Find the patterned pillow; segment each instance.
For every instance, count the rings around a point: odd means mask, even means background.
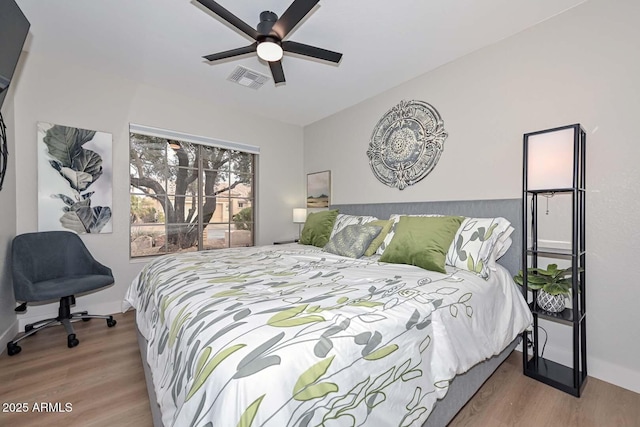
[[[331,239],[323,249],[324,251],[343,256],[354,258],[360,258],[369,246],[371,242],[381,231],[383,227],[370,225],[360,225],[355,224],[348,225],[341,230]]]
[[[511,225],[502,235],[498,241],[491,254],[495,257],[495,260],[497,260],[503,256],[509,249],[513,242],[510,236],[514,229]]]
[[[503,245],[506,241],[505,233],[509,233],[513,231],[510,222],[504,218],[500,217],[496,218],[467,218],[463,221],[456,234],[447,254],[446,264],[473,272],[486,279],[489,277],[490,271],[491,256],[497,245]]]
[[[369,246],[365,251],[364,256],[371,256],[375,254],[378,248],[382,243],[394,223],[392,220],[376,220],[369,223],[366,225],[373,225],[382,227],[381,232],[374,238]]]
[[[510,227],[503,235],[494,248],[490,256],[489,261],[489,268],[492,272],[497,270],[496,264],[498,259],[505,254],[512,244],[512,239],[508,235],[513,231],[513,227]]]
[[[377,220],[379,218],[372,216],[360,216],[344,214],[338,214],[331,233],[330,238],[333,238],[337,232],[341,231],[344,228],[349,225],[363,225],[369,222]]]

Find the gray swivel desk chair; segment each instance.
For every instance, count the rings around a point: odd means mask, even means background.
[[[63,324],[67,332],[67,342],[69,349],[79,344],[71,324],[72,320],[80,319],[87,321],[93,318],[105,318],[109,328],[117,325],[112,316],[91,315],[86,312],[71,313],[71,306],[75,304],[75,294],[91,291],[111,285],[114,281],[111,270],[94,259],[77,234],[63,230],[21,234],[15,237],[12,244],[12,266],[14,291],[16,300],[23,302],[15,311],[24,311],[28,302],[43,301],[60,298],[58,317],[39,321],[25,326],[25,335],[7,343],[7,350],[10,357],[20,352],[21,348],[17,343],[23,339],[50,325]]]

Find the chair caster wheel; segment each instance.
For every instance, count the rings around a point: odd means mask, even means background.
[[[111,317],[112,318],[110,318],[106,320],[108,328],[109,327],[114,327],[117,323],[117,321]]]
[[[18,345],[12,342],[8,342],[10,343],[7,343],[7,353],[10,357],[11,356],[15,355],[21,352],[21,347]]]
[[[79,344],[79,340],[77,339],[76,338],[75,334],[69,334],[68,337],[68,347],[71,348],[72,348],[78,345]]]
[[[79,313],[82,315],[88,315],[88,311],[84,311]],[[91,318],[83,318],[82,321],[87,322],[91,320]]]
[[[24,329],[25,331],[25,333],[27,333],[33,330],[34,328],[35,327],[31,324],[27,324]],[[37,331],[32,334],[30,335],[34,335],[38,332]]]

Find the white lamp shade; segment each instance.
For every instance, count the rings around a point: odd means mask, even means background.
[[[266,61],[271,62],[279,61],[283,56],[283,51],[282,47],[278,44],[270,41],[264,41],[259,43],[257,47],[257,53],[260,58]]]
[[[293,211],[293,222],[296,223],[305,223],[307,215],[307,211],[306,208],[294,208]]]
[[[563,189],[573,187],[574,159],[574,143],[575,127],[551,132],[529,135],[527,143],[527,190]]]

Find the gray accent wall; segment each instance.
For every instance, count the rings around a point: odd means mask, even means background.
[[[324,170],[332,171],[332,204],[343,204],[520,198],[522,189],[522,139],[524,133],[580,122],[587,131],[587,329],[589,374],[640,393],[640,340],[633,338],[638,336],[640,289],[635,268],[640,247],[637,215],[640,210],[640,148],[637,123],[640,116],[640,3],[636,0],[591,0],[518,34],[452,62],[304,128],[304,168],[306,173]],[[403,99],[428,101],[440,112],[448,135],[439,163],[424,180],[402,191],[380,184],[371,173],[366,152],[374,126],[384,113]],[[548,324],[550,340],[544,355],[563,363],[570,362],[571,335],[566,327]],[[552,231],[539,238],[563,242],[567,236],[556,226],[567,220],[561,197],[549,199],[549,215],[542,215]]]

